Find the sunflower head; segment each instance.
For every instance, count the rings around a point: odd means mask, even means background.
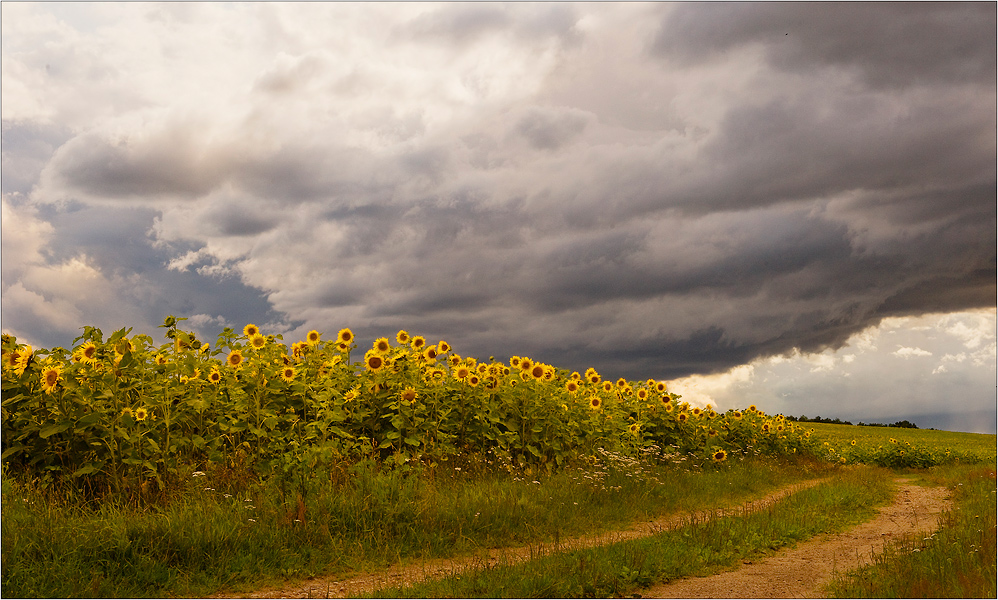
[[[58,366],[51,366],[44,369],[42,375],[42,382],[43,388],[46,394],[50,394],[54,392],[61,378],[61,372]]]
[[[530,376],[535,380],[540,380],[544,379],[545,375],[545,371],[544,365],[539,363],[535,363],[529,370]]]
[[[521,357],[517,356],[512,356],[509,361],[512,368],[519,368],[521,359]]]
[[[717,449],[712,455],[712,459],[716,462],[721,462],[727,459],[727,453],[722,449]]]
[[[348,328],[344,328],[338,332],[337,341],[338,344],[344,344],[348,345],[352,343],[354,339],[354,335],[352,331]]]
[[[391,348],[390,344],[387,338],[381,337],[374,341],[373,350],[381,354],[387,354]]]
[[[374,352],[369,352],[365,357],[365,365],[368,370],[372,372],[379,372],[385,365],[385,359],[381,355]]]
[[[480,377],[476,374],[471,374],[468,378],[468,382],[472,387],[476,387],[480,382]]]
[[[413,349],[419,351],[423,349],[426,344],[425,338],[421,336],[416,336],[411,339],[410,345]]]
[[[519,368],[523,371],[529,373],[534,365],[534,361],[527,357],[522,357],[519,362]]]
[[[455,378],[462,380],[466,379],[471,373],[471,370],[466,366],[460,366],[455,370],[454,374]]]
[[[396,335],[396,339],[399,344],[405,344],[409,343],[410,339],[409,333],[405,330],[400,330]]]
[[[413,402],[418,396],[416,390],[410,386],[407,386],[400,394],[400,398],[405,402]]]
[[[321,336],[319,332],[313,329],[313,330],[309,331],[306,337],[306,343],[313,346],[319,344]]]
[[[250,344],[254,349],[260,349],[264,347],[267,342],[266,337],[260,334],[256,334],[249,338]]]
[[[427,347],[423,352],[423,358],[428,361],[431,362],[435,360],[437,356],[437,350],[435,346],[432,345]]]
[[[139,421],[143,421],[147,418],[148,414],[147,409],[140,407],[135,410],[134,416],[135,420]]]
[[[630,433],[636,435],[640,430],[640,425],[637,423],[633,423],[629,425],[628,429]]]
[[[451,348],[447,342],[441,339],[436,346],[437,346],[438,353],[443,354],[449,352]]]
[[[243,330],[244,335],[249,339],[255,335],[259,335],[260,331],[256,324],[247,324]]]
[[[289,383],[293,381],[296,372],[294,366],[285,366],[281,371],[280,378],[287,383]]]
[[[602,401],[600,397],[596,396],[591,396],[588,400],[588,404],[591,409],[596,410],[600,410],[602,406]]]
[[[613,383],[608,381],[607,381],[603,383],[603,388],[605,392],[609,392],[613,391],[614,387]]]
[[[577,392],[579,388],[578,382],[574,379],[570,379],[565,385],[566,391],[573,394]]]
[[[221,378],[221,374],[216,366],[212,368],[208,375],[208,379],[211,383],[216,384],[220,382]]]
[[[243,356],[239,350],[232,350],[229,354],[226,359],[226,364],[231,367],[236,369],[240,368],[243,362]]]

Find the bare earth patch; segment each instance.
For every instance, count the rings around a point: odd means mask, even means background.
[[[689,578],[641,590],[641,597],[686,598],[754,597],[762,598],[818,597],[823,585],[830,580],[833,570],[844,571],[869,561],[871,555],[892,537],[920,531],[931,531],[936,528],[942,512],[950,507],[947,489],[904,485],[891,505],[883,508],[875,519],[844,533],[820,537],[756,562],[745,564],[738,570],[707,577]],[[564,540],[554,544],[495,549],[483,549],[474,555],[447,559],[407,559],[386,570],[346,578],[322,577],[279,588],[266,588],[249,593],[219,595],[215,598],[341,598],[354,597],[386,586],[415,583],[427,579],[441,578],[477,566],[514,563],[550,553],[605,544],[648,536],[684,525],[690,521],[729,515],[747,514],[771,505],[789,494],[811,487],[825,481],[819,479],[783,487],[761,499],[746,503],[738,508],[672,516],[636,525],[631,529]]]

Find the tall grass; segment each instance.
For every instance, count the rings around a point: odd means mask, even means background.
[[[695,575],[703,575],[723,570],[743,559],[762,555],[821,533],[841,531],[873,514],[873,509],[889,500],[892,490],[889,480],[872,468],[863,467],[839,472],[832,481],[790,496],[769,509],[746,515],[694,521],[680,529],[664,532],[645,538],[547,556],[517,564],[478,567],[440,580],[426,582],[407,588],[387,588],[373,592],[372,597],[617,597],[630,594],[655,582]]]
[[[937,477],[952,486],[956,508],[945,515],[941,527],[929,536],[909,537],[891,543],[875,556],[873,564],[837,577],[829,587],[831,596],[842,598],[881,598],[996,597],[996,482],[994,468],[951,469],[949,476]]]
[[[322,574],[342,574],[385,567],[404,557],[421,558],[452,556],[481,548],[545,543],[675,512],[734,506],[784,484],[823,474],[829,467],[820,463],[747,458],[718,464],[662,466],[607,453],[593,462],[550,475],[481,467],[487,456],[431,470],[388,469],[370,461],[330,468],[290,487],[275,481],[255,482],[225,469],[190,477],[185,488],[164,499],[86,503],[69,491],[43,490],[5,471],[3,478],[2,559],[2,596],[10,597],[126,597],[202,596],[224,590],[241,591]]]

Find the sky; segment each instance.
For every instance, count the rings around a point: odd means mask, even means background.
[[[172,313],[205,339],[252,322],[290,343],[315,328],[329,337],[349,326],[362,344],[405,329],[481,359],[519,355],[573,370],[594,366],[604,377],[667,380],[689,400],[727,409],[755,404],[767,412],[881,422],[909,419],[923,427],[996,432],[996,164],[996,10],[995,3],[2,3],[2,10],[2,329],[37,347],[70,346],[84,324],[163,337],[157,326]]]

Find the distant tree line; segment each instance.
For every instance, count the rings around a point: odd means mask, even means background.
[[[797,422],[806,422],[853,425],[851,421],[845,421],[838,418],[825,418],[818,416],[812,418],[802,415],[799,417],[787,416],[785,420]],[[917,425],[907,420],[901,420],[890,424],[874,423],[868,423],[860,422],[856,424],[860,426],[883,427],[892,427],[918,429]]]

